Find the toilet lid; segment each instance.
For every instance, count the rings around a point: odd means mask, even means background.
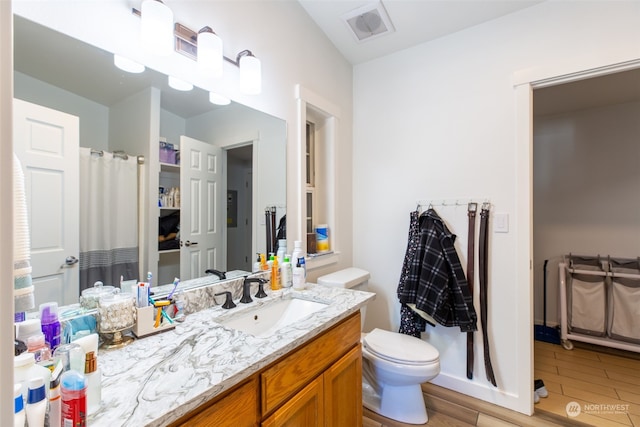
[[[402,363],[411,364],[428,364],[439,360],[439,353],[437,349],[428,343],[416,337],[379,329],[376,328],[364,337],[363,342],[366,349],[381,358]]]

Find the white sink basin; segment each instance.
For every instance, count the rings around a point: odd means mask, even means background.
[[[244,332],[257,337],[262,337],[271,335],[283,327],[291,324],[315,312],[327,307],[328,304],[297,298],[277,300],[258,309],[250,311],[240,316],[221,322],[224,326]]]

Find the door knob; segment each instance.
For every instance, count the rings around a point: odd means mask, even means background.
[[[196,245],[199,243],[197,242],[192,242],[188,240],[185,242],[185,246],[189,247],[190,246]]]
[[[65,263],[60,267],[69,267],[74,265],[79,262],[78,258],[77,258],[74,256],[68,256],[67,258],[66,256]]]

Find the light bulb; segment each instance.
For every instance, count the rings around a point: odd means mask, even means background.
[[[210,74],[213,78],[218,78],[222,76],[223,68],[223,46],[222,39],[215,34],[209,27],[205,27],[198,33],[197,40],[197,62],[199,70],[203,73]]]
[[[240,75],[240,91],[245,94],[254,95],[261,93],[261,61],[250,53],[249,54],[242,56],[239,61]]]
[[[189,91],[193,89],[193,84],[190,83],[180,79],[173,76],[169,76],[168,79],[168,83],[170,87],[176,90],[183,91]]]
[[[213,92],[209,92],[209,99],[211,103],[218,105],[226,105],[230,104],[231,100],[228,98],[220,94]]]
[[[142,3],[141,10],[141,39],[142,45],[156,55],[167,56],[171,54],[174,50],[174,28],[173,13],[170,8],[158,0],[146,0]]]
[[[132,73],[141,73],[145,70],[145,66],[137,62],[125,57],[119,56],[121,55],[114,54],[114,64],[120,69],[127,72]]]

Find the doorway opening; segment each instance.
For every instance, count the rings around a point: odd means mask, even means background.
[[[637,166],[640,156],[640,68],[636,68],[533,89],[532,208],[534,322],[540,326],[545,318],[548,327],[560,327],[560,310],[568,310],[559,304],[559,264],[567,254],[574,255],[631,258],[640,255],[640,171]],[[640,353],[615,349],[608,346],[575,341],[575,348],[569,351],[559,344],[537,340],[534,344],[534,379],[542,379],[549,395],[533,407],[537,411],[568,417],[567,407],[572,401],[582,408],[608,404],[622,405],[618,414],[599,410],[580,415],[575,419],[595,426],[613,422],[631,426],[640,416],[635,398],[640,395]],[[543,300],[545,281],[547,286],[547,301]]]
[[[253,183],[253,144],[250,143],[226,150],[227,211],[226,232],[227,271],[238,270],[251,271],[254,255],[252,251],[252,241]]]

